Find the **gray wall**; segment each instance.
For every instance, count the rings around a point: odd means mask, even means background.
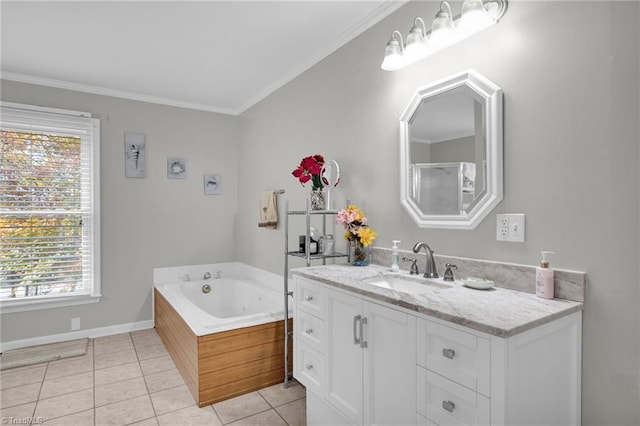
[[[102,301],[94,304],[2,315],[1,334],[3,342],[69,332],[71,318],[80,316],[82,329],[114,326],[152,319],[152,270],[157,267],[235,260],[234,230],[238,190],[236,180],[238,117],[183,109],[11,82],[2,81],[2,100],[90,112],[101,121],[101,245]],[[143,179],[125,179],[124,174],[124,132],[138,132],[146,135],[147,177]],[[169,180],[166,176],[166,157],[186,157],[187,176],[185,180]],[[203,173],[222,174],[222,195],[203,196]]]
[[[542,248],[557,251],[551,266],[588,272],[588,295],[584,313],[583,354],[583,424],[631,425],[640,423],[638,384],[639,354],[638,348],[639,178],[639,24],[638,2],[534,2],[512,1],[503,20],[496,26],[404,70],[391,73],[379,69],[385,44],[394,29],[407,32],[415,15],[430,18],[436,14],[437,2],[410,3],[242,115],[240,150],[244,171],[238,176],[238,260],[282,274],[283,230],[257,229],[255,209],[258,191],[283,187],[293,207],[302,208],[310,188],[302,188],[290,174],[303,156],[319,153],[339,161],[343,174],[336,196],[342,203],[347,197],[364,209],[379,236],[374,245],[391,248],[391,240],[400,239],[405,250],[420,239],[442,254],[536,265]],[[415,88],[472,67],[502,87],[505,94],[505,199],[485,221],[472,231],[418,229],[399,204],[398,120]],[[495,212],[526,213],[526,243],[507,243],[495,241]],[[302,233],[302,222],[297,221],[291,234]]]

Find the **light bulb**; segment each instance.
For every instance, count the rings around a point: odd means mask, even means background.
[[[423,58],[429,53],[429,47],[427,44],[426,27],[422,18],[418,17],[413,22],[413,26],[409,32],[404,48],[404,55],[405,63],[411,63]],[[419,25],[418,24],[422,25],[422,29]]]
[[[396,39],[392,37],[387,44],[385,48],[385,53],[383,61],[381,65],[381,69],[388,71],[393,71],[401,68],[404,66],[404,62],[402,52],[402,48],[400,44]]]
[[[490,17],[485,8],[482,0],[465,0],[462,6],[462,14],[458,24],[458,30],[465,36],[483,29],[496,22]]]
[[[414,21],[414,25],[407,36],[403,55],[406,63],[412,63],[424,57],[428,54],[428,48],[424,21],[418,17]],[[417,25],[421,22],[422,28]]]
[[[429,41],[431,45],[434,49],[438,49],[448,45],[455,41],[455,32],[451,16],[451,9],[449,4],[445,0],[441,4],[439,12],[437,13],[432,25],[432,32]],[[445,11],[445,6],[449,10]]]

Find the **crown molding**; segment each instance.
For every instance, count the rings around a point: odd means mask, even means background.
[[[41,77],[3,71],[0,75],[1,79],[6,80],[49,87],[114,97],[150,103],[211,112],[232,115],[239,115],[241,111],[209,105],[189,102],[185,101],[154,96],[91,85],[77,83]]]
[[[335,39],[311,59],[294,68],[246,102],[237,108],[229,108],[149,95],[145,94],[99,86],[72,82],[31,75],[2,71],[0,75],[1,79],[18,82],[94,94],[114,97],[149,103],[237,116],[252,107],[295,78],[365,31],[373,26],[408,2],[410,0],[387,0],[381,2],[375,9]]]

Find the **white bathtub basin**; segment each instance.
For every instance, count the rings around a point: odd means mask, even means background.
[[[215,264],[195,265],[154,269],[154,287],[167,301],[197,336],[204,336],[209,334],[283,320],[285,316],[281,289],[283,277],[251,266],[236,262]],[[202,292],[204,284],[210,288],[209,292]],[[291,317],[292,307],[287,316]],[[209,279],[203,278],[208,273]]]

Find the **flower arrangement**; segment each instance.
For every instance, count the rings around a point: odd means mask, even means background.
[[[355,266],[367,266],[369,263],[369,250],[367,249],[373,242],[377,235],[375,231],[366,224],[367,219],[363,211],[359,209],[356,205],[350,204],[347,208],[339,211],[336,218],[337,222],[343,224],[346,230],[344,238],[352,243],[353,255],[352,264]]]
[[[312,183],[312,190],[322,190],[325,185],[330,185],[323,175],[325,170],[324,167],[325,161],[323,156],[319,154],[303,158],[299,166],[291,174],[298,179],[303,187],[310,179]]]
[[[367,247],[371,245],[378,234],[370,227],[366,224],[367,219],[363,211],[359,209],[355,204],[349,204],[347,209],[343,209],[338,212],[336,219],[337,222],[343,224],[346,230],[344,237],[345,240],[354,241],[361,244],[363,247]]]

